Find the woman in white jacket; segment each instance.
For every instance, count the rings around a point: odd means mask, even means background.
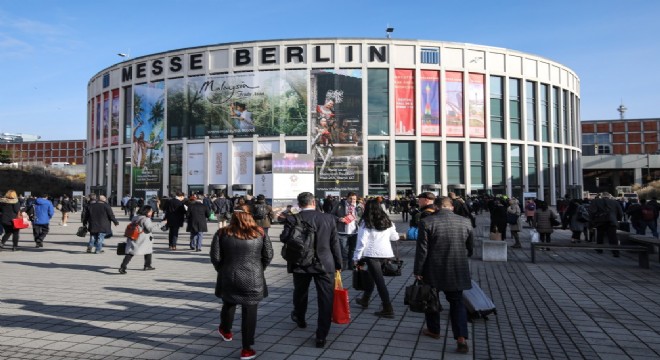
[[[387,287],[384,280],[382,272],[382,265],[390,258],[394,256],[390,242],[399,240],[399,236],[394,225],[389,218],[376,199],[372,199],[366,203],[363,215],[358,224],[358,232],[356,248],[353,259],[359,269],[366,265],[368,272],[375,282],[368,282],[362,297],[356,299],[356,302],[364,308],[368,307],[369,301],[374,287],[374,283],[382,302],[383,308],[374,314],[378,316],[392,318],[394,314]]]

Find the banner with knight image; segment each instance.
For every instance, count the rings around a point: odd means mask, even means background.
[[[163,81],[149,84],[135,85],[134,90],[132,134],[132,161],[133,187],[134,192],[153,191],[161,192],[162,184],[164,128],[164,99],[165,91]]]
[[[312,70],[310,79],[311,87],[311,99],[313,106],[310,131],[312,152],[315,160],[316,196],[323,197],[329,192],[345,194],[350,191],[363,195],[362,182],[363,143],[362,138],[362,71],[355,69],[328,70]]]
[[[485,138],[485,133],[484,88],[485,86],[483,74],[477,74],[469,73],[469,94],[468,98],[469,116],[469,121],[470,137]]]
[[[255,134],[263,136],[276,136],[281,134],[301,136],[307,134],[307,72],[303,70],[288,70],[286,71],[267,71],[195,77],[168,81],[167,102],[168,134],[169,139],[215,137],[225,137],[229,135],[251,137]]]
[[[440,112],[439,89],[439,85],[440,81],[439,76],[439,72],[434,70],[421,70],[420,76],[421,84],[421,104],[423,111],[421,121],[421,135],[426,136],[440,136]]]
[[[445,108],[446,116],[446,136],[459,137],[464,136],[463,99],[463,72],[454,72],[446,71],[446,104]]]

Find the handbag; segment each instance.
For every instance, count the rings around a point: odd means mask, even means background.
[[[489,240],[502,240],[502,234],[496,229],[495,228],[495,232],[490,232]]]
[[[406,239],[409,240],[417,240],[418,236],[418,228],[416,227],[410,227],[407,232],[406,235]]]
[[[164,232],[169,230],[169,225],[168,227],[167,223],[162,226],[160,228],[161,231],[165,231]]]
[[[411,312],[426,313],[438,312],[442,311],[442,307],[439,301],[438,291],[430,285],[416,279],[412,285],[405,287],[404,305],[408,305]]]
[[[372,288],[374,287],[369,285],[373,283],[373,280],[367,270],[363,268],[353,270],[352,284],[354,289],[360,291],[364,291],[368,288]]]
[[[214,212],[211,212],[209,217],[208,218],[209,221],[217,221],[217,220],[216,216]]]
[[[556,217],[554,213],[551,213],[550,220],[552,228],[553,227],[555,227],[561,225],[561,223]]]
[[[77,231],[76,234],[76,236],[81,237],[86,237],[88,232],[88,230],[86,226],[80,226]]]
[[[121,242],[117,244],[117,249],[116,251],[117,255],[126,255],[126,242]]]
[[[25,229],[29,227],[29,221],[28,221],[21,216],[19,212],[19,216],[16,218],[12,220],[12,222],[14,229]]]
[[[344,288],[343,287],[340,271],[335,271],[335,283],[333,305],[332,318],[332,322],[339,324],[346,324],[350,323],[350,304],[349,300],[348,289]]]
[[[507,212],[507,223],[510,224],[516,224],[518,223],[519,215],[515,213]]]
[[[398,241],[396,244],[396,259],[388,259],[382,263],[381,268],[383,276],[401,276],[402,272],[403,262],[399,257]]]
[[[530,231],[531,239],[531,243],[536,243],[540,242],[540,236],[538,232],[534,229],[531,229]]]

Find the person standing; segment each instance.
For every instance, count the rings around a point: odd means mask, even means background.
[[[306,328],[305,314],[307,310],[309,285],[313,279],[317,290],[318,310],[316,337],[316,347],[321,348],[325,346],[331,323],[334,292],[334,271],[341,271],[342,259],[341,251],[337,237],[336,221],[334,216],[316,210],[316,201],[313,194],[308,192],[302,192],[297,197],[298,205],[301,210],[299,214],[300,218],[315,228],[316,254],[317,262],[312,265],[305,267],[296,266],[289,262],[287,264],[288,273],[293,273],[293,281],[294,285],[293,300],[294,309],[291,314],[291,319],[301,328]],[[284,228],[279,239],[285,244],[293,232],[297,221],[295,216],[288,216],[285,222]]]
[[[253,217],[257,225],[262,227],[263,231],[267,235],[272,222],[275,217],[275,215],[271,206],[266,204],[265,195],[259,194],[256,199],[256,203],[252,207],[252,211]]]
[[[12,237],[12,251],[16,251],[18,249],[19,235],[20,229],[14,229],[13,220],[22,214],[22,213],[17,194],[15,190],[8,190],[4,197],[0,198],[0,222],[4,231],[0,245],[0,248],[4,248],[4,245],[9,238]]]
[[[44,194],[37,198],[32,205],[32,210],[34,217],[32,221],[33,225],[33,234],[35,243],[37,248],[43,247],[43,242],[49,231],[49,225],[50,221],[54,215],[54,207],[48,199],[48,194]]]
[[[450,320],[454,337],[457,342],[457,351],[461,353],[469,352],[467,341],[468,337],[467,312],[462,300],[462,291],[472,288],[468,259],[473,253],[473,229],[470,220],[454,213],[453,204],[451,198],[443,198],[439,201],[440,207],[435,216],[428,216],[420,221],[413,273],[418,280],[430,285],[439,291],[443,291],[450,306]],[[427,327],[423,331],[424,335],[436,339],[440,338],[440,312],[425,313]]]
[[[519,233],[521,229],[521,225],[520,220],[521,210],[517,199],[511,198],[509,201],[509,205],[507,209],[507,219],[511,217],[512,219],[515,215],[516,220],[515,223],[510,222],[507,220],[509,227],[512,237],[515,241],[514,245],[512,245],[512,248],[521,248],[520,238],[519,237]]]
[[[382,302],[382,309],[374,313],[377,316],[390,318],[394,318],[394,312],[382,271],[382,267],[388,259],[394,257],[391,244],[391,241],[399,241],[399,235],[394,225],[389,218],[387,214],[382,210],[377,201],[372,199],[367,202],[364,210],[364,214],[359,222],[357,237],[357,247],[351,261],[357,264],[359,270],[365,265],[367,266],[367,271],[374,281],[368,283],[361,298],[357,298],[356,302],[364,308],[368,307],[369,301],[375,285]]]
[[[61,207],[60,210],[62,214],[62,219],[60,225],[63,226],[68,226],[67,222],[69,213],[73,211],[72,205],[70,200],[68,196],[67,195],[63,195],[61,203]]]
[[[344,200],[339,201],[335,207],[331,210],[330,214],[334,216],[336,220],[338,238],[342,255],[342,269],[351,269],[354,267],[353,258],[353,254],[355,250],[357,241],[357,226],[358,220],[363,216],[363,208],[357,205],[357,195],[353,192],[349,192]]]
[[[255,334],[257,322],[257,310],[259,302],[268,294],[264,273],[273,256],[273,250],[271,240],[255,222],[251,215],[249,206],[243,205],[236,208],[229,225],[218,230],[212,240],[210,256],[213,265],[217,273],[216,294],[223,301],[218,332],[224,341],[229,341],[233,340],[232,328],[236,307],[240,304],[242,308],[242,344],[241,359],[247,360],[256,357],[256,353],[252,348],[255,342]]]
[[[82,225],[88,227],[90,234],[90,240],[87,249],[87,253],[91,253],[94,246],[96,255],[104,252],[103,247],[103,243],[106,235],[112,232],[111,223],[118,227],[119,223],[116,219],[112,209],[106,201],[106,197],[103,195],[98,196],[98,201],[96,201],[96,194],[90,194],[90,202],[83,214]]]
[[[533,199],[529,199],[526,204],[525,207],[525,213],[529,227],[535,228],[535,225],[534,221],[536,209],[536,204],[534,200]]]
[[[417,201],[419,209],[414,209],[411,213],[411,219],[409,225],[411,227],[418,227],[420,220],[435,213],[437,209],[436,205],[434,203],[436,200],[436,195],[432,192],[424,192],[417,196]]]
[[[157,226],[151,219],[153,215],[153,209],[148,204],[139,209],[136,216],[130,220],[137,224],[141,230],[137,240],[127,239],[126,244],[126,254],[120,266],[119,271],[120,274],[127,274],[126,270],[129,263],[135,255],[144,255],[144,264],[143,271],[154,270],[156,269],[152,265],[153,241],[152,233],[153,233]]]
[[[618,245],[618,239],[616,234],[618,221],[623,217],[623,212],[619,204],[612,197],[610,193],[602,192],[600,198],[592,200],[589,206],[589,211],[592,222],[596,230],[596,243],[602,245],[606,236],[610,245]],[[619,250],[613,250],[612,253],[614,257],[619,257]],[[598,249],[597,252],[602,254],[602,250]]]
[[[186,214],[186,209],[183,203],[184,198],[184,194],[180,191],[175,194],[175,196],[167,202],[167,207],[165,211],[164,221],[165,221],[169,230],[168,238],[169,242],[169,250],[176,250],[177,243],[180,229],[183,226]]]
[[[210,209],[205,205],[203,203],[202,199],[203,195],[199,194],[195,196],[195,200],[188,203],[187,220],[187,226],[186,231],[190,233],[190,249],[200,252],[202,246],[203,234],[208,231],[207,220],[211,213]]]
[[[551,243],[551,235],[554,231],[552,222],[554,220],[558,220],[558,215],[555,214],[552,209],[550,209],[545,201],[538,201],[538,207],[535,212],[534,222],[536,226],[536,229],[539,234],[541,244],[542,243]],[[550,248],[545,248],[545,250],[550,250]]]
[[[491,221],[490,230],[491,233],[501,233],[501,240],[506,240],[507,214],[507,205],[505,205],[505,200],[500,197],[496,197],[494,201],[492,208],[490,212],[490,223]]]

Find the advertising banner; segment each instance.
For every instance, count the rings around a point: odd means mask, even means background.
[[[440,111],[439,88],[440,79],[438,71],[428,70],[421,70],[420,76],[421,96],[422,115],[421,122],[421,135],[426,136],[440,136]]]
[[[259,142],[257,146],[257,155],[262,154],[277,153],[281,152],[279,150],[280,146],[279,141],[270,141],[266,142]]]
[[[211,143],[209,153],[209,164],[208,168],[210,173],[209,180],[209,184],[228,184],[228,143]]]
[[[463,99],[463,72],[454,72],[446,71],[446,104],[445,108],[446,116],[446,136],[460,137],[464,136]]]
[[[168,123],[168,136],[172,139],[186,137],[190,138],[240,136],[251,136],[255,134],[263,136],[275,136],[282,133],[288,135],[307,135],[307,72],[303,70],[288,70],[286,71],[267,71],[196,77],[183,80],[168,81],[167,111]]]
[[[94,130],[96,135],[95,138],[95,142],[94,146],[96,147],[100,147],[102,142],[101,137],[101,103],[102,99],[100,95],[96,97],[96,123],[95,130]]]
[[[110,100],[110,96],[109,92],[105,92],[103,96],[103,104],[102,127],[102,146],[108,146],[109,142],[109,124]]]
[[[306,154],[273,154],[273,182],[275,185],[273,191],[273,198],[278,199],[296,199],[301,192],[309,192],[314,193],[315,186],[314,179],[314,156]]]
[[[95,100],[93,97],[90,102],[90,139],[89,148],[94,148],[95,146],[96,135],[95,132]]]
[[[255,175],[255,180],[253,193],[256,195],[264,195],[265,198],[269,199],[273,199],[273,189],[274,191],[273,181],[274,181],[272,172],[268,174],[263,174]],[[286,184],[278,184],[278,186],[282,186]]]
[[[251,141],[249,142],[233,142],[232,163],[232,184],[253,184],[254,157],[253,150],[253,145]]]
[[[311,117],[312,126],[311,135],[312,152],[315,158],[316,197],[323,197],[327,191],[338,191],[343,195],[350,191],[363,195],[362,182],[362,165],[363,153],[362,130],[362,71],[355,69],[343,70],[312,70],[310,79],[312,100],[315,105]]]
[[[204,153],[204,148],[205,144],[201,143],[196,143],[194,144],[188,144],[187,152],[187,183],[190,185],[203,185],[205,178]]]
[[[134,192],[151,191],[161,191],[162,184],[164,127],[164,82],[146,84],[134,86],[132,137],[132,162],[133,186]]]
[[[395,135],[415,135],[415,83],[414,70],[408,69],[395,69]]]
[[[469,95],[468,99],[469,107],[469,121],[470,137],[485,138],[485,109],[484,105],[485,101],[484,97],[485,77],[483,74],[475,74],[469,73]]]
[[[111,121],[111,128],[110,132],[111,136],[111,145],[118,145],[119,141],[119,108],[120,104],[119,97],[119,89],[112,90]]]

